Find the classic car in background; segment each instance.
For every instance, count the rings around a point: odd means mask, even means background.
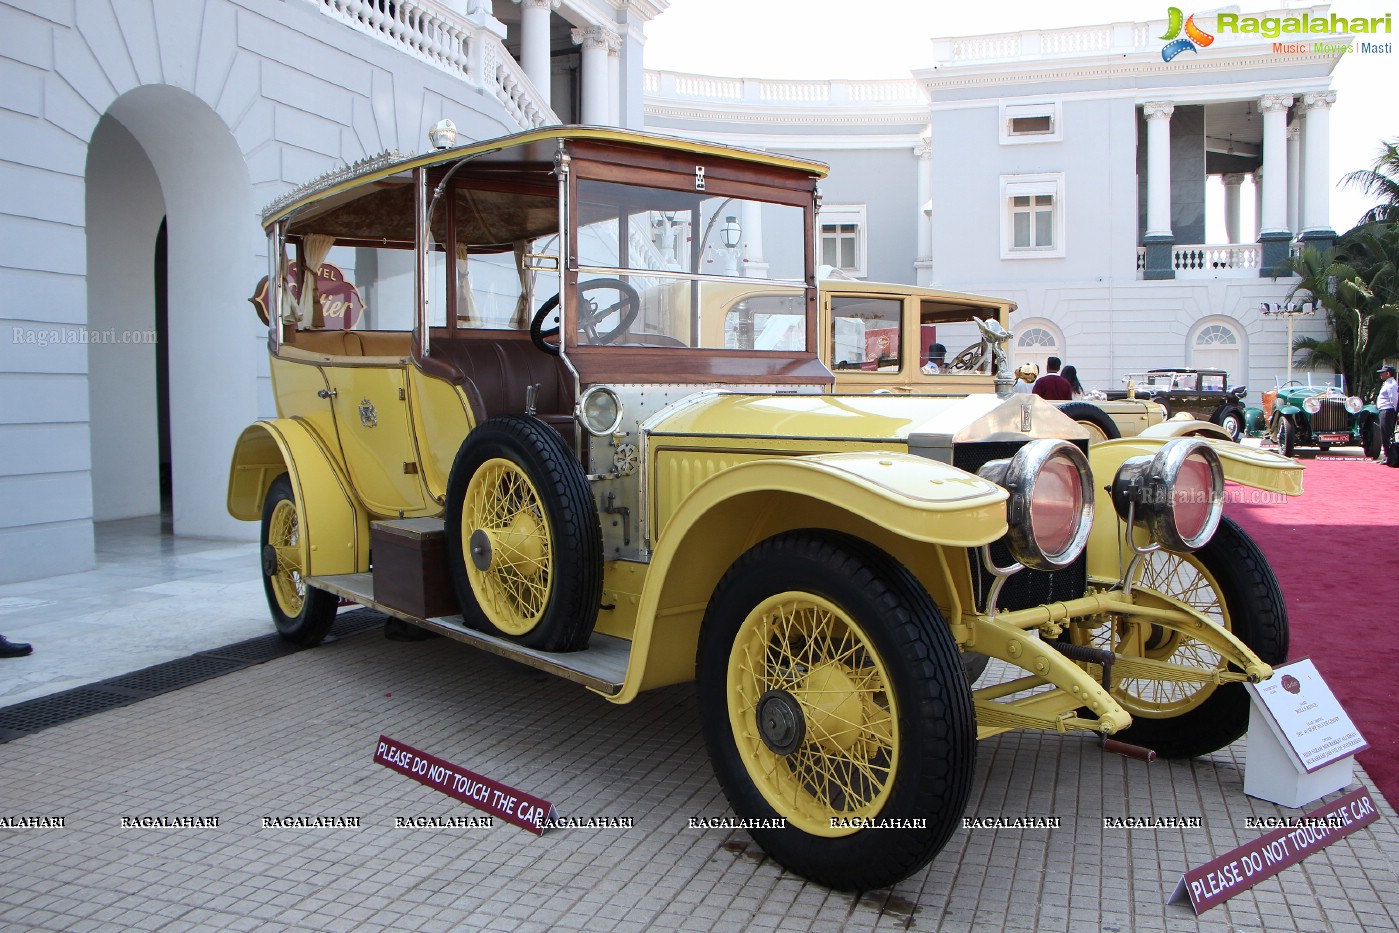
[[[1105,392],[1109,399],[1148,399],[1163,406],[1168,418],[1183,416],[1211,422],[1221,427],[1236,442],[1244,434],[1247,422],[1244,403],[1246,386],[1228,386],[1227,373],[1220,370],[1173,368],[1126,374],[1122,381],[1127,388]]]
[[[1247,681],[1265,680],[1288,653],[1288,615],[1275,577],[1255,543],[1221,512],[1226,478],[1292,495],[1301,492],[1301,466],[1272,453],[1201,437],[1141,436],[1093,444],[1065,413],[1031,394],[836,394],[819,353],[815,227],[819,162],[613,129],[556,126],[414,156],[389,155],[317,180],[267,208],[270,367],[278,416],[248,426],[235,445],[227,502],[234,517],[261,523],[260,559],[271,616],[284,637],[308,645],[325,638],[343,598],[579,684],[614,703],[630,703],[643,691],[697,680],[700,724],[720,786],[757,843],[788,869],[832,887],[870,891],[926,866],[958,828],[974,782],[977,740],[1020,728],[1103,737],[1130,754],[1203,755],[1235,741],[1248,727]],[[293,301],[286,274],[294,258],[302,269],[333,261],[362,295],[365,330],[318,328],[311,287]],[[764,268],[739,277],[708,260],[721,222],[760,215]],[[961,663],[964,651],[1004,660],[1014,678],[972,690]],[[996,347],[958,351],[953,361],[986,380]],[[443,715],[457,715],[461,699],[443,698]],[[875,370],[889,356],[874,334]]]
[[[994,393],[997,365],[993,348],[997,333],[1010,333],[1015,303],[1006,299],[897,284],[853,280],[839,275],[820,279],[821,354],[834,373],[836,392],[911,394],[916,393],[949,394]],[[1087,431],[1091,442],[1137,435],[1166,419],[1163,407],[1150,400],[1125,398],[1054,403]],[[931,360],[929,350],[940,346],[946,355]]]
[[[1284,456],[1292,457],[1297,447],[1313,447],[1325,452],[1334,446],[1361,446],[1367,458],[1377,457],[1382,449],[1378,413],[1374,405],[1365,405],[1359,397],[1346,395],[1343,386],[1304,384],[1293,381],[1263,393],[1262,421],[1266,424],[1267,436]]]

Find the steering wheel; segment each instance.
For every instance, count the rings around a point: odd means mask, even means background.
[[[641,302],[639,294],[629,283],[617,278],[592,279],[578,286],[579,308],[579,327],[589,344],[610,344],[625,332],[639,313]],[[545,322],[559,305],[560,295],[556,294],[539,307],[530,324],[530,338],[541,351],[556,355],[560,353],[560,344],[547,342],[545,338],[559,336],[560,326],[556,315],[551,326],[546,327]],[[595,300],[583,296],[589,291],[614,291],[620,296],[616,302],[604,307]],[[612,329],[600,331],[599,326],[605,319],[615,314],[619,322]]]
[[[985,350],[986,344],[980,341],[967,347],[946,363],[943,372],[966,371],[979,371],[985,361],[986,355]]]
[[[1300,387],[1302,384],[1297,380],[1292,380],[1285,383],[1278,388]]]

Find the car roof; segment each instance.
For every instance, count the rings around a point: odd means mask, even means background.
[[[386,152],[331,171],[284,194],[267,207],[262,214],[263,226],[268,227],[305,205],[357,186],[416,168],[456,162],[464,159],[501,165],[552,164],[559,145],[570,140],[587,140],[673,151],[685,154],[753,163],[807,173],[815,178],[824,178],[830,169],[825,163],[775,153],[623,129],[583,126],[552,126],[469,143],[461,146],[409,155],[396,151]]]

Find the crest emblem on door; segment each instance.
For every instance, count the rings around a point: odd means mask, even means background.
[[[368,398],[363,398],[359,406],[359,412],[361,423],[365,428],[371,428],[377,426],[377,415],[375,407]]]

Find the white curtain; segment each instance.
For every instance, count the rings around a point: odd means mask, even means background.
[[[301,291],[298,312],[298,319],[302,328],[320,329],[324,327],[323,311],[316,282],[316,277],[334,242],[334,237],[329,235],[310,234],[304,237],[303,255],[304,265],[301,271]]]
[[[469,280],[468,255],[468,245],[458,242],[456,249],[456,266],[457,308],[458,325],[474,326],[480,323]]]
[[[532,319],[531,297],[533,293],[533,271],[528,268],[526,256],[529,246],[529,241],[518,241],[515,245],[514,252],[515,260],[520,280],[520,293],[511,326],[517,329],[527,329]]]

